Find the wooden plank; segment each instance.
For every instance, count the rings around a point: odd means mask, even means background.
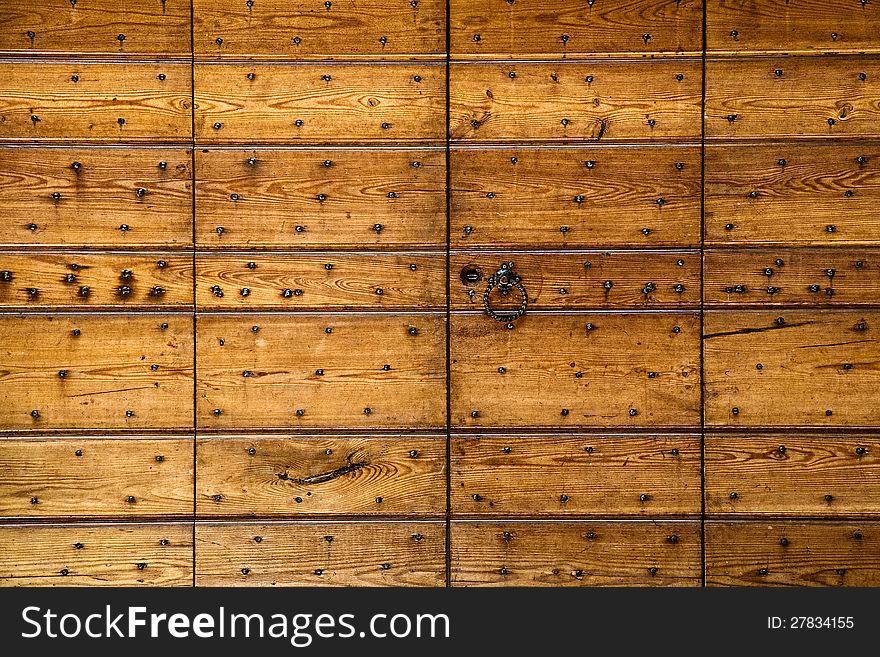
[[[584,141],[596,142],[678,140],[700,140],[701,75],[700,64],[697,60],[667,61],[525,63],[457,63],[450,66],[450,134],[453,141],[475,143],[500,141],[523,142],[546,141],[561,142]]]
[[[264,309],[285,310],[320,309],[341,310],[364,309],[445,309],[445,294],[446,258],[440,254],[345,254],[327,253],[311,255],[270,255],[262,254],[237,256],[199,254],[196,259],[197,298],[199,309]]]
[[[630,314],[524,315],[511,329],[482,315],[453,315],[451,329],[451,402],[453,426],[467,428],[504,427],[627,427],[694,426],[699,424],[700,390],[699,345],[700,321],[696,314]]]
[[[0,54],[55,55],[95,55],[120,57],[141,55],[158,56],[190,56],[190,4],[182,0],[168,0],[137,4],[120,0],[91,0],[79,3],[74,0],[34,0],[30,2],[7,6],[4,12],[4,22],[0,31]]]
[[[0,428],[10,430],[87,429],[159,429],[186,428],[192,426],[193,319],[186,315],[1,315],[0,321]]]
[[[654,148],[502,149],[477,150],[456,148],[451,151],[451,241],[455,247],[486,246],[527,246],[533,248],[698,246],[700,242],[700,156],[698,147],[671,147]]]
[[[880,145],[871,142],[804,144],[707,145],[705,178],[706,244],[729,246],[741,244],[845,245],[878,244],[880,223],[874,211],[880,201]]]
[[[192,583],[193,559],[192,524],[130,524],[126,525],[108,525],[0,526],[0,542],[5,547],[0,554],[0,586],[65,586],[186,586]]]
[[[0,308],[41,309],[66,307],[95,309],[152,308],[193,306],[193,263],[191,255],[169,254],[136,254],[72,252],[0,253]]]
[[[14,246],[79,246],[113,248],[159,247],[172,248],[192,244],[192,152],[185,149],[152,148],[124,149],[72,147],[68,149],[40,147],[0,147],[5,175],[0,178],[0,198],[3,204],[5,221],[0,224],[0,244]]]
[[[197,441],[198,487],[196,498],[198,516],[279,516],[292,517],[306,515],[422,515],[444,516],[446,510],[445,437],[386,436],[354,437],[339,436],[285,437],[252,436],[237,438],[214,438]]]
[[[873,305],[880,299],[880,249],[834,249],[830,248],[800,249],[781,248],[781,249],[707,251],[705,255],[705,300],[708,305],[723,306],[758,304],[764,306],[798,306],[817,307],[841,305]]]
[[[196,586],[443,586],[445,578],[445,530],[442,522],[315,522],[259,524],[242,523],[230,524],[196,523]]]
[[[850,56],[829,57],[749,59],[708,59],[706,65],[706,92],[705,111],[707,139],[778,138],[804,137],[827,138],[880,136],[880,61]]]
[[[452,586],[700,586],[700,527],[698,522],[611,522],[605,521],[571,522],[464,522],[452,522],[451,560]]]
[[[418,0],[414,2],[400,2],[385,0],[360,0],[356,3],[333,2],[329,5],[317,0],[291,2],[283,0],[263,0],[250,6],[229,0],[195,0],[194,40],[196,55],[202,57],[292,58],[299,60],[371,57],[376,58],[411,58],[430,55],[445,56],[445,27],[446,7],[444,0]]]
[[[581,56],[647,54],[700,54],[702,47],[702,3],[698,0],[612,0],[596,4],[595,0],[521,0],[514,2],[503,0],[476,3],[471,0],[452,0],[450,34],[452,55],[460,57],[554,57],[571,58]]]
[[[451,303],[454,309],[482,309],[484,291],[489,277],[497,271],[502,262],[513,262],[529,295],[529,308],[536,310],[644,308],[690,308],[699,306],[701,267],[699,254],[667,252],[608,252],[547,253],[466,251],[453,253],[450,258]],[[519,303],[518,295],[511,294],[506,300],[498,294],[492,297],[493,306],[514,309]],[[469,278],[478,276],[480,280],[474,281]]]
[[[707,0],[707,50],[722,53],[760,53],[784,51],[790,54],[877,52],[880,47],[876,36],[880,27],[880,9],[872,2],[856,0],[849,2],[825,2],[821,0],[801,0],[781,3],[774,0]]]
[[[815,522],[811,523],[778,521],[772,523],[706,522],[706,566],[707,586],[878,586],[880,579],[880,527],[877,522]]]
[[[12,142],[73,141],[112,143],[189,141],[191,136],[191,72],[189,64],[156,62],[144,63],[90,63],[81,61],[62,63],[39,63],[22,61],[5,67],[6,73],[0,81],[0,140]]]
[[[880,516],[880,439],[873,435],[765,435],[759,434],[742,437],[716,435],[706,436],[706,511],[713,515],[773,516]]]
[[[0,518],[42,518],[85,517],[138,518],[177,515],[192,516],[193,476],[193,439],[151,439],[142,437],[113,439],[78,437],[74,438],[28,440],[0,439],[0,468],[5,473],[0,485]]]
[[[706,312],[704,341],[705,415],[706,425],[741,427],[768,426],[877,426],[876,406],[880,372],[875,366],[880,352],[880,314],[863,311],[790,311],[780,312],[744,311],[736,312]]]
[[[197,419],[200,429],[262,428],[397,428],[404,429],[444,427],[446,387],[445,364],[445,317],[438,315],[277,315],[250,313],[238,315],[204,315],[198,320],[197,357],[198,366]]]
[[[204,149],[197,152],[196,227],[197,238],[202,248],[377,248],[407,246],[445,247],[446,199],[445,153],[438,150],[416,149],[359,150],[317,149],[289,150],[244,149],[226,150]]]
[[[398,143],[442,142],[445,137],[445,67],[438,64],[374,64],[297,65],[257,65],[251,66],[211,64],[195,65],[195,116],[196,138],[202,143],[252,142],[257,143]]]
[[[597,435],[560,436],[554,435],[518,436],[453,437],[451,451],[451,506],[455,516],[531,516],[550,515],[663,517],[673,515],[700,515],[701,449],[700,436],[631,436]]]

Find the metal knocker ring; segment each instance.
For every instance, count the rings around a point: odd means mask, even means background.
[[[525,314],[528,302],[528,293],[521,282],[521,278],[515,271],[513,262],[501,263],[500,269],[488,277],[488,284],[483,295],[483,303],[486,314],[496,321],[506,323],[508,328],[513,328],[512,322]],[[489,298],[492,291],[497,288],[502,296],[507,296],[514,288],[521,294],[521,306],[516,311],[502,312],[492,309]]]

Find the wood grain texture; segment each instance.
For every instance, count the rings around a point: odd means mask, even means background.
[[[880,60],[846,56],[830,57],[747,59],[708,59],[706,65],[706,81],[705,122],[707,139],[778,138],[806,137],[827,138],[855,137],[872,138],[880,136]]]
[[[0,428],[9,430],[88,429],[167,429],[192,427],[193,417],[192,399],[193,371],[193,318],[186,315],[4,315],[0,316]]]
[[[326,309],[333,310],[376,309],[445,309],[445,290],[446,260],[443,254],[340,254],[336,253],[268,255],[261,254],[237,256],[200,254],[196,260],[198,305],[200,309],[219,309],[242,310],[254,308],[280,310]]]
[[[452,149],[450,159],[451,183],[451,241],[455,247],[486,246],[507,246],[560,248],[621,246],[628,247],[697,246],[700,241],[700,154],[698,148],[675,147],[609,148],[594,147],[573,149]]]
[[[700,527],[698,522],[622,522],[589,521],[583,522],[452,522],[451,575],[454,586],[700,586]]]
[[[200,247],[215,249],[248,248],[380,248],[406,246],[445,247],[446,199],[445,153],[439,150],[413,149],[352,150],[324,149],[283,150],[255,149],[216,150],[203,149],[197,152],[196,233]]]
[[[234,0],[195,0],[194,40],[196,55],[202,57],[290,58],[300,60],[361,58],[404,59],[429,56],[441,57],[445,55],[445,30],[446,6],[444,0],[360,0],[356,3],[334,2],[328,7],[323,0],[263,0],[250,6]]]
[[[445,134],[445,67],[438,64],[372,64],[302,65],[258,65],[250,66],[211,64],[195,65],[195,128],[199,143],[228,143],[232,142],[277,143],[397,143],[443,142]]]
[[[711,435],[706,437],[706,507],[709,514],[720,516],[880,516],[880,439],[875,435],[812,435],[790,434],[734,436]]]
[[[314,522],[259,524],[242,523],[230,524],[196,523],[196,586],[443,586],[445,578],[445,530],[442,522]]]
[[[705,255],[705,300],[708,305],[727,306],[755,304],[763,306],[794,306],[817,307],[841,305],[876,305],[880,299],[880,249],[849,249],[831,248],[801,249],[781,248],[777,249],[707,251]]]
[[[445,318],[439,315],[278,315],[249,313],[237,315],[204,315],[198,319],[197,356],[198,367],[197,418],[199,429],[262,428],[432,428],[445,426]]]
[[[451,448],[451,505],[454,516],[536,516],[547,515],[664,517],[674,515],[700,515],[701,451],[699,436],[639,436],[585,435],[483,436],[453,438]]]
[[[707,244],[722,246],[775,244],[810,245],[878,245],[880,223],[874,210],[880,202],[880,145],[869,142],[811,144],[805,145],[790,142],[785,144],[707,145],[706,152],[705,210],[706,214],[705,236]]]
[[[0,253],[0,307],[22,309],[76,308],[101,309],[193,307],[193,263],[191,255],[171,254],[133,254],[68,252]]]
[[[30,2],[6,6],[4,10],[4,22],[0,30],[0,54],[33,55],[95,55],[120,57],[141,55],[182,57],[190,55],[190,3],[183,0],[151,0],[141,3],[134,3],[123,0],[91,0],[79,2],[67,0],[34,0]]]
[[[759,426],[876,426],[880,420],[876,410],[880,385],[880,369],[876,366],[880,355],[880,314],[868,311],[825,311],[821,313],[801,311],[768,311],[707,312],[704,321],[705,420],[708,426],[752,427]]]
[[[877,586],[880,582],[880,525],[876,522],[817,522],[811,523],[778,521],[772,523],[706,522],[706,574],[708,586]]]
[[[643,308],[690,308],[700,306],[700,254],[665,252],[576,252],[547,253],[466,251],[453,253],[450,258],[451,303],[454,309],[483,309],[483,293],[489,277],[497,271],[502,262],[514,261],[516,272],[521,276],[529,296],[529,309],[540,310]],[[519,303],[519,295],[511,294],[507,299],[494,292],[491,298],[493,306],[514,309]],[[472,270],[480,274],[480,280],[473,282],[466,277]]]
[[[725,53],[762,53],[783,51],[790,54],[827,52],[834,53],[877,52],[880,48],[876,35],[880,29],[880,10],[872,1],[848,0],[844,2],[825,2],[821,0],[802,0],[782,2],[778,0],[707,0],[707,47],[710,52]]]
[[[594,142],[678,140],[698,140],[700,136],[701,72],[698,60],[679,61],[578,62],[501,64],[465,63],[452,64],[450,68],[450,135],[453,141],[475,143],[500,141],[521,142],[547,141],[558,142],[588,141]]]
[[[186,586],[192,584],[193,562],[192,523],[184,524],[70,525],[36,526],[0,526],[0,542],[5,547],[0,554],[0,586],[64,586]]]
[[[189,65],[178,63],[90,63],[82,61],[63,63],[38,63],[27,61],[5,66],[6,73],[0,81],[0,141],[19,142],[89,142],[106,143],[189,142],[191,137],[191,71]]]
[[[61,439],[22,440],[8,438],[0,439],[0,468],[5,473],[0,485],[0,515],[4,518],[142,518],[162,516],[193,516],[193,439],[152,439],[141,437],[112,439],[78,437]]]
[[[512,330],[482,315],[452,315],[450,342],[452,426],[466,428],[503,427],[636,427],[691,426],[699,424],[700,390],[699,346],[699,317],[694,314],[623,314],[527,315],[516,321]]]
[[[76,246],[116,248],[156,247],[177,248],[192,244],[192,152],[185,149],[149,148],[128,149],[72,147],[68,149],[41,147],[0,147],[0,156],[4,164],[0,179],[0,201],[5,221],[0,224],[0,244],[12,246]]]
[[[451,53],[456,57],[548,57],[575,58],[579,56],[649,54],[700,54],[702,47],[702,2],[698,0],[582,0],[519,0],[515,2],[495,0],[479,3],[472,0],[451,0],[450,23]]]

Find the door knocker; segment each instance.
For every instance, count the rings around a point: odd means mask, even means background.
[[[521,281],[521,277],[515,272],[513,262],[501,263],[500,269],[488,277],[488,284],[483,295],[483,303],[486,314],[491,318],[499,322],[507,323],[507,328],[513,328],[512,322],[525,314],[528,302],[528,294]],[[508,296],[515,288],[519,293],[522,299],[518,310],[506,312],[494,310],[490,304],[490,295],[496,287],[503,296]]]

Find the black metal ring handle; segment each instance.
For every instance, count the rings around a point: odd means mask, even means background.
[[[483,295],[483,303],[486,314],[495,321],[507,323],[508,328],[512,328],[512,322],[524,315],[526,311],[528,302],[528,294],[521,281],[521,277],[515,272],[513,262],[501,263],[500,269],[488,278],[488,284]],[[517,310],[505,312],[495,310],[491,307],[489,298],[492,291],[497,288],[503,296],[509,295],[514,288],[521,294],[521,304]]]

